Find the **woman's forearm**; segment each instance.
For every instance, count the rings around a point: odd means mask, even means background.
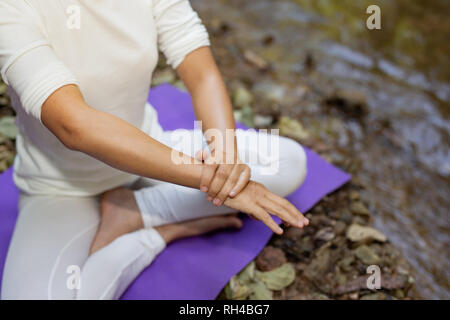
[[[227,138],[226,134],[227,129],[235,129],[235,124],[231,102],[222,78],[209,47],[202,47],[190,53],[184,60],[177,69],[177,71],[192,96],[194,109],[197,119],[202,121],[202,128],[205,133],[210,129],[219,130],[223,138],[222,142],[214,146],[216,150],[223,147],[223,151],[234,152],[236,155],[237,146],[234,131],[228,131],[233,134]],[[225,148],[228,142],[229,148]],[[206,138],[209,138],[206,133]]]
[[[193,158],[177,153],[187,164],[176,164],[172,157],[172,149],[159,142],[123,120],[107,113],[96,110],[88,106],[84,101],[81,94],[76,86],[66,86],[56,91],[44,104],[42,109],[41,118],[44,124],[51,131],[70,149],[80,151],[98,159],[117,169],[138,175],[174,183],[194,188],[199,188],[201,176],[201,164],[194,164]]]

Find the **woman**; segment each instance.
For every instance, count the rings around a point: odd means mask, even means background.
[[[177,239],[230,227],[239,228],[242,223],[233,213],[242,211],[262,221],[277,234],[283,230],[272,220],[268,212],[279,216],[285,223],[301,228],[309,223],[290,203],[282,198],[297,188],[302,182],[306,173],[305,155],[302,147],[285,137],[279,140],[280,156],[273,154],[247,165],[240,162],[251,152],[262,153],[244,144],[257,133],[238,131],[226,136],[226,130],[235,128],[230,100],[210,50],[207,32],[187,0],[136,0],[131,2],[116,0],[2,0],[0,4],[0,61],[2,77],[8,86],[20,132],[16,140],[18,152],[14,166],[14,181],[20,190],[19,215],[9,250],[3,276],[2,299],[117,299],[134,279],[168,243]],[[176,70],[191,94],[197,118],[201,120],[204,133],[213,128],[221,134],[212,136],[205,135],[212,153],[200,152],[194,162],[194,150],[188,150],[196,135],[194,131],[185,132],[185,143],[177,148],[188,153],[181,155],[183,163],[174,162],[173,135],[161,129],[154,109],[146,103],[148,89],[157,60],[157,48],[164,53],[169,64]],[[68,285],[68,271],[81,267],[81,287]],[[276,174],[264,174],[262,169],[275,163],[280,167]],[[218,161],[225,158],[233,161]]]

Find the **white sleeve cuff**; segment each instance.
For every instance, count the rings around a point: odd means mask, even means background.
[[[41,121],[41,107],[51,94],[60,88],[66,85],[73,84],[79,85],[77,80],[73,74],[59,61],[56,61],[47,65],[37,74],[30,79],[28,87],[23,91],[20,97],[21,103],[29,114]]]
[[[31,115],[41,121],[41,107],[51,94],[61,87],[70,84],[78,85],[78,81],[72,73],[57,57],[51,48],[47,45],[39,44],[35,43],[35,47],[28,47],[14,55],[2,69],[2,76],[7,84],[13,89],[20,98],[21,103],[26,113]]]
[[[154,12],[156,25],[158,33],[158,44],[160,49],[164,54],[167,60],[167,63],[175,69],[179,66],[186,56],[188,54],[194,50],[201,47],[210,45],[208,34],[197,13],[192,8],[188,0],[160,0],[155,2]]]

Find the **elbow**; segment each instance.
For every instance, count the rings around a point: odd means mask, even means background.
[[[52,93],[42,105],[40,117],[42,122],[60,141],[64,146],[71,150],[81,151],[86,130],[85,126],[92,117],[92,109],[85,103],[81,93],[76,86],[69,85],[64,86]]]
[[[84,128],[85,122],[82,110],[73,110],[73,113],[66,110],[66,112],[57,114],[53,114],[49,116],[43,114],[42,119],[43,124],[54,134],[63,145],[67,148],[74,151],[82,151],[82,142],[84,139],[84,132],[87,130]]]
[[[82,124],[78,121],[69,121],[67,122],[62,122],[60,125],[59,132],[57,136],[59,140],[63,143],[64,146],[70,150],[77,151],[81,151],[82,147],[83,133]]]

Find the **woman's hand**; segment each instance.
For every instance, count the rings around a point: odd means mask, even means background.
[[[200,188],[201,191],[207,193],[207,200],[212,201],[217,206],[221,206],[228,197],[232,198],[239,194],[249,182],[251,174],[249,166],[243,163],[236,157],[231,157],[231,161],[227,161],[227,154],[223,153],[218,156],[209,155],[207,151],[204,150],[196,154],[197,159],[204,162],[201,179]]]
[[[248,214],[257,220],[259,220],[266,224],[271,230],[278,234],[282,234],[283,230],[279,227],[271,217],[269,213],[276,215],[285,223],[289,225],[301,228],[309,224],[309,220],[302,215],[289,201],[271,192],[261,184],[250,180],[249,182],[242,191],[233,198],[227,198],[224,203],[228,207],[235,209]]]

